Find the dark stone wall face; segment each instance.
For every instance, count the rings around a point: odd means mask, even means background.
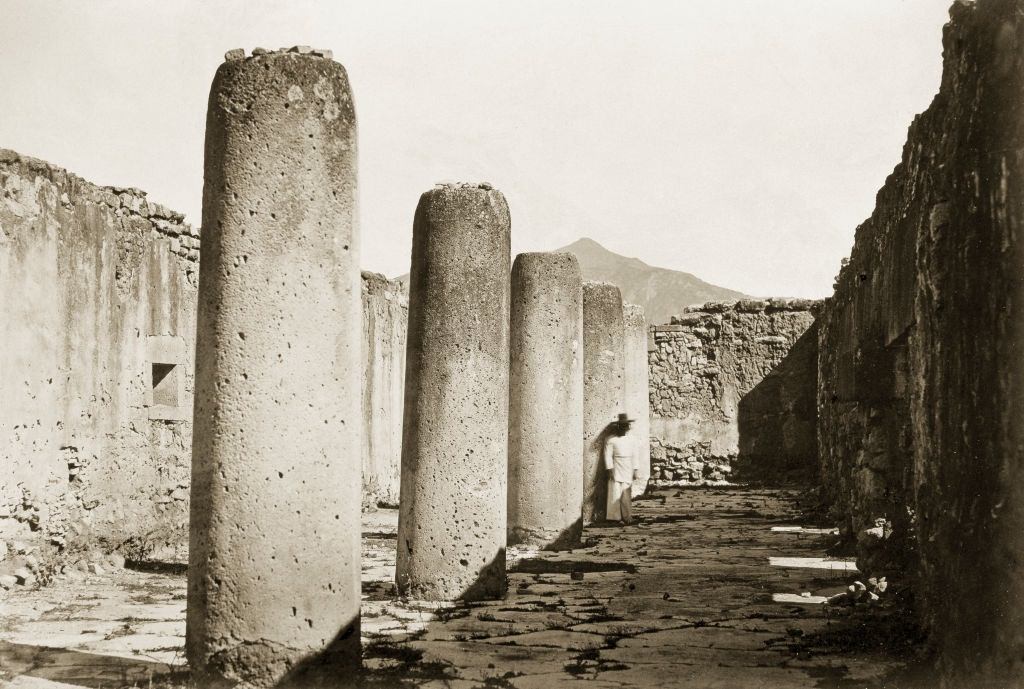
[[[798,479],[813,475],[816,466],[815,407],[817,341],[813,330],[815,301],[774,299],[708,303],[673,318],[673,324],[653,327],[649,334],[650,403],[651,415],[651,479],[654,485],[717,483],[729,480]]]
[[[892,541],[879,547],[864,539],[864,565],[880,568],[902,560],[924,624],[935,647],[946,686],[1018,686],[1024,671],[1024,449],[1020,419],[1024,404],[1024,363],[1020,349],[1024,328],[1021,276],[1024,248],[1019,240],[1024,224],[1024,7],[1021,0],[983,0],[954,3],[944,34],[944,72],[939,95],[911,127],[902,160],[879,193],[875,213],[858,229],[854,249],[820,320],[819,436],[825,482],[831,488],[836,507],[850,529],[862,529],[883,516],[891,522]]]

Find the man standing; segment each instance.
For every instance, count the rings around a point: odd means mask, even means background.
[[[631,524],[631,488],[633,479],[638,478],[639,470],[636,445],[632,436],[628,435],[633,419],[629,419],[626,413],[620,413],[614,429],[614,434],[606,440],[603,452],[604,464],[609,473],[608,478],[607,520],[619,520],[625,525]]]

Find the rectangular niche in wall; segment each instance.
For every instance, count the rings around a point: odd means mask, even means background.
[[[146,403],[149,409],[149,418],[156,420],[178,421],[185,420],[190,416],[191,410],[185,408],[184,379],[184,340],[176,336],[151,336],[147,338],[149,370],[147,374]]]

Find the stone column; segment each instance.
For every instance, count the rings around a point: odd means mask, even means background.
[[[253,686],[334,686],[359,667],[360,551],[360,352],[361,320],[356,181],[356,123],[346,70],[323,55],[296,49],[244,58],[243,51],[230,51],[214,77],[208,106],[196,365],[186,651],[201,687],[225,681]]]
[[[508,491],[508,544],[527,544],[539,547],[574,547],[580,543],[582,499],[583,372],[582,281],[580,265],[574,255],[567,253],[527,253],[518,255],[512,267],[511,342]]]
[[[650,475],[650,416],[649,405],[648,332],[644,308],[634,304],[625,304],[624,309],[625,337],[625,412],[636,419],[631,431],[638,447],[639,478],[633,481],[632,493],[634,497],[644,494]]]
[[[600,282],[585,282],[583,286],[584,356],[584,463],[583,524],[604,520],[606,516],[607,478],[602,456],[603,445],[611,430],[618,413],[625,412],[624,358],[625,354],[623,304],[619,288],[613,284]]]
[[[501,597],[505,590],[506,499],[508,422],[510,218],[504,195],[487,185],[441,185],[422,195],[415,214],[409,295],[409,313],[396,581],[400,594],[424,600],[484,599]]]

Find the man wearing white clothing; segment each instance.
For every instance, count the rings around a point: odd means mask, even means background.
[[[615,433],[606,440],[603,452],[604,465],[608,473],[607,520],[620,520],[624,525],[631,524],[631,488],[633,480],[638,477],[639,470],[636,443],[629,432],[633,419],[629,419],[627,414],[621,412],[615,425]]]

